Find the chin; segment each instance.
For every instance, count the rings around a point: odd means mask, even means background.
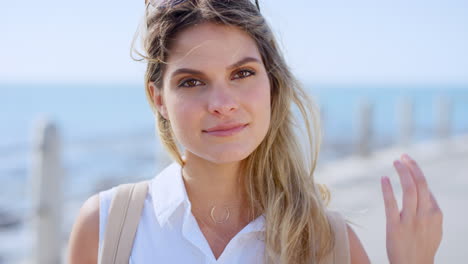
[[[248,148],[245,146],[240,146],[240,149],[238,146],[237,148],[229,147],[218,148],[206,151],[206,150],[202,153],[198,153],[197,156],[216,164],[222,164],[239,162],[247,158],[247,157],[256,149],[252,147]]]
[[[211,161],[214,163],[220,164],[233,163],[239,162],[247,158],[253,151],[247,152],[234,152],[226,151],[215,155],[211,156]]]
[[[210,157],[209,156],[209,161],[216,164],[223,164],[236,163],[241,161],[248,157],[248,155],[242,155],[244,156],[236,155],[220,155],[222,156]]]

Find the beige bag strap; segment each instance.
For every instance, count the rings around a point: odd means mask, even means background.
[[[331,214],[333,215],[332,220],[335,227],[335,231],[336,244],[334,250],[334,263],[339,264],[349,264],[351,261],[350,256],[350,252],[349,241],[346,223],[345,219],[344,219],[339,212],[335,212]]]
[[[148,182],[146,181],[132,184],[123,184],[117,187],[117,189],[111,203],[101,252],[98,263],[103,264],[128,264],[133,245],[134,239],[141,215],[148,188]]]
[[[331,225],[335,234],[335,245],[332,251],[327,255],[325,259],[320,262],[320,264],[350,264],[351,260],[348,235],[346,223],[345,219],[341,216],[339,212],[335,211],[327,211],[327,215]]]

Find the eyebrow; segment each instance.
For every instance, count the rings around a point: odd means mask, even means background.
[[[184,74],[203,75],[204,75],[204,73],[198,70],[191,69],[187,68],[181,68],[179,69],[178,69],[172,73],[171,78],[173,78],[177,75]],[[250,57],[246,57],[227,67],[227,69],[233,69],[241,66],[248,63],[253,62],[260,63],[260,60],[256,59],[258,58]]]

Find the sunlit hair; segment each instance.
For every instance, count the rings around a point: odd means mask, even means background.
[[[162,89],[164,72],[171,45],[179,32],[194,25],[207,22],[238,27],[250,35],[257,45],[269,77],[271,88],[271,122],[266,136],[258,147],[242,162],[242,171],[245,178],[245,190],[248,195],[252,216],[265,215],[265,263],[318,263],[328,255],[335,245],[334,234],[326,212],[330,197],[328,189],[323,185],[315,183],[313,176],[319,152],[321,139],[319,114],[316,106],[293,76],[287,66],[271,30],[255,5],[248,0],[189,0],[173,7],[161,8],[147,7],[144,24],[140,33],[143,43],[143,52],[137,52],[147,63],[145,86],[147,98],[157,119],[157,130],[164,146],[175,160],[183,166],[184,162],[171,129],[170,123],[157,111],[152,95],[150,83],[154,82],[157,89]],[[300,139],[294,128],[305,123],[305,139]],[[300,112],[299,121],[294,119],[294,111]]]

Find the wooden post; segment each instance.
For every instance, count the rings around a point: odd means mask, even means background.
[[[326,126],[328,125],[327,122],[328,122],[326,114],[326,108],[323,104],[319,106],[320,116],[319,114],[320,120],[321,140],[321,145],[320,149],[323,151],[327,152],[327,151],[330,147],[328,135],[328,130]]]
[[[323,132],[322,139],[323,140],[325,140],[325,136],[327,135],[327,127],[326,129],[327,122],[326,109],[324,105],[320,105],[319,107],[320,115],[319,113],[320,123],[320,127],[322,134]]]
[[[451,121],[452,107],[452,103],[450,99],[448,97],[444,96],[439,96],[436,100],[435,114],[436,118],[436,136],[440,139],[446,139],[450,136],[451,132]]]
[[[410,99],[406,97],[400,99],[397,105],[397,112],[399,132],[398,137],[398,143],[403,146],[407,146],[411,143],[413,134],[414,126],[414,114],[413,105]]]
[[[35,233],[34,263],[41,264],[59,264],[61,260],[62,244],[60,240],[62,223],[61,224],[63,194],[62,192],[63,168],[61,164],[60,150],[61,146],[57,127],[46,119],[38,121],[35,127],[33,138],[32,170],[31,175],[32,188],[33,222]]]
[[[361,99],[358,106],[357,126],[356,128],[357,134],[357,151],[358,155],[363,156],[368,156],[371,154],[371,150],[373,137],[372,121],[373,117],[373,107],[371,103],[366,99]]]

